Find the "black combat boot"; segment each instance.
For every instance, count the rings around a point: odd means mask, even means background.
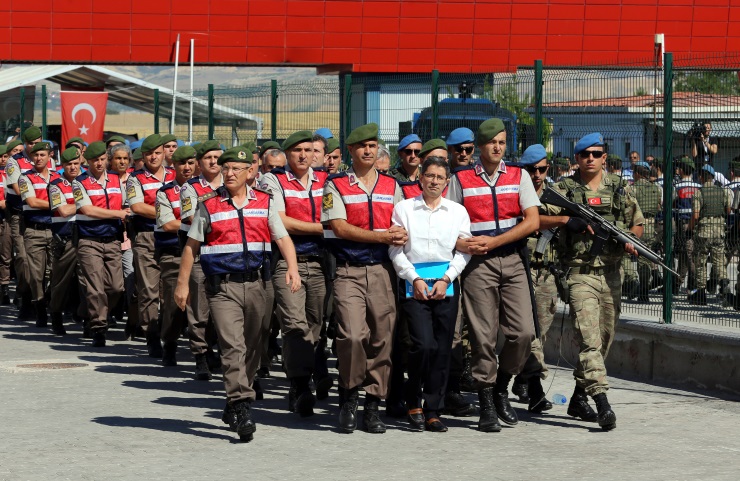
[[[343,389],[340,390],[340,401],[339,426],[340,430],[346,433],[353,433],[357,426],[356,413],[359,401],[359,392],[357,388],[347,390]]]
[[[230,430],[236,431],[237,421],[236,411],[232,405],[227,401],[221,418],[223,423],[229,425]]]
[[[501,428],[493,399],[493,387],[489,387],[480,390],[478,393],[480,406],[480,416],[478,426],[478,430],[484,432],[500,432]]]
[[[35,302],[36,323],[36,327],[42,328],[47,327],[48,323],[48,318],[46,308],[46,304],[44,300],[40,300]]]
[[[163,350],[159,335],[150,328],[146,334],[147,344],[148,356],[154,358],[161,359],[163,355]]]
[[[310,386],[310,376],[302,376],[294,379],[296,390],[295,411],[302,417],[308,417],[314,414],[313,408],[316,402],[316,398],[312,392]]]
[[[531,376],[528,381],[528,389],[530,397],[528,405],[528,412],[541,413],[550,410],[553,406],[547,399],[541,383],[541,380],[539,376]]]
[[[207,362],[206,353],[195,355],[196,366],[195,367],[195,379],[197,380],[208,381],[212,379],[212,375]]]
[[[326,375],[315,380],[316,396],[317,400],[323,400],[327,398],[332,387],[334,383],[333,379],[330,374],[326,374]]]
[[[259,378],[255,377],[253,381],[253,385],[252,387],[255,392],[255,399],[259,401],[264,399],[264,392]]]
[[[379,409],[380,398],[366,393],[366,398],[364,406],[363,419],[363,427],[366,432],[380,434],[386,432],[386,426],[380,418]]]
[[[62,336],[66,335],[66,331],[63,324],[63,317],[61,312],[57,312],[55,313],[51,313],[51,319],[52,331],[55,335]]]
[[[728,279],[720,279],[719,283],[719,287],[718,294],[721,298],[725,298],[727,294],[731,293],[730,292],[729,285],[730,283]]]
[[[603,430],[608,431],[616,428],[616,416],[608,401],[605,393],[594,395],[593,398],[597,406],[598,416],[598,424]]]
[[[256,430],[256,425],[252,419],[250,405],[249,401],[241,401],[234,404],[234,409],[236,413],[236,431],[241,441],[245,442],[249,442],[253,439],[253,435]]]
[[[445,396],[444,407],[444,413],[457,417],[461,417],[472,416],[476,414],[476,408],[474,404],[467,402],[461,393],[452,391],[448,391]]]
[[[0,287],[0,297],[1,295],[0,305],[8,305],[11,303],[9,295],[8,285],[3,285],[1,286]]]
[[[517,375],[514,380],[512,387],[512,393],[518,397],[519,402],[524,403],[530,403],[530,397],[527,380],[518,375]]]
[[[34,307],[29,295],[22,295],[20,300],[20,304],[18,313],[18,317],[19,321],[29,321],[35,317],[35,312]]]
[[[588,402],[588,397],[584,389],[577,386],[576,385],[567,410],[567,414],[573,417],[579,418],[584,421],[589,422],[597,422],[598,418],[597,414],[591,407]]]
[[[104,331],[98,331],[92,334],[92,347],[101,347],[101,348],[106,346],[106,335]]]
[[[177,342],[165,342],[163,349],[162,362],[163,366],[169,367],[173,367],[177,366],[176,354],[177,348]]]
[[[700,288],[687,296],[687,301],[689,304],[702,306],[707,304],[706,292],[705,289]]]
[[[298,396],[296,383],[292,379],[291,381],[288,393],[288,412],[296,412],[296,401]]]
[[[499,372],[497,375],[497,380],[494,387],[493,400],[499,419],[509,425],[514,425],[518,423],[518,420],[516,412],[509,402],[508,395],[508,385],[513,375]]]
[[[466,392],[475,392],[475,381],[472,375],[472,369],[471,358],[469,355],[463,358],[463,372],[460,378],[459,384],[460,386],[460,390]]]

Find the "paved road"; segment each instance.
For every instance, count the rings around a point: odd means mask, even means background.
[[[267,397],[254,406],[258,429],[253,442],[243,445],[219,420],[224,401],[220,376],[209,382],[192,381],[193,367],[185,350],[180,350],[181,367],[164,368],[146,356],[143,342],[123,342],[121,329],[112,331],[109,348],[94,351],[75,326],[64,339],[14,319],[15,309],[1,308],[0,317],[0,480],[67,480],[312,479],[466,479],[511,480],[639,479],[658,480],[737,479],[740,471],[740,404],[737,399],[723,400],[712,393],[692,392],[615,379],[609,395],[618,417],[618,429],[607,433],[566,416],[565,406],[556,406],[551,413],[537,418],[520,409],[520,424],[496,434],[481,434],[474,429],[477,418],[449,419],[450,432],[443,434],[409,432],[403,423],[388,418],[389,430],[385,435],[341,434],[335,431],[337,395],[319,403],[316,416],[305,420],[284,411],[287,385],[281,372],[266,382]],[[571,393],[573,382],[568,369],[555,368],[551,393]],[[54,370],[18,366],[53,362],[80,363],[81,367]]]

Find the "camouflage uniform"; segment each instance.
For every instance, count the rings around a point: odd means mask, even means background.
[[[654,250],[658,250],[659,240],[657,237],[657,216],[661,211],[661,207],[662,191],[660,187],[645,179],[641,178],[635,182],[633,186],[636,199],[645,219],[644,231],[641,239],[644,244]],[[647,294],[650,288],[652,263],[643,259],[638,259],[637,269],[639,278],[640,288],[640,300],[647,300]]]
[[[619,264],[625,253],[622,246],[614,242],[606,243],[601,254],[593,257],[589,252],[593,237],[589,234],[575,234],[564,229],[558,241],[558,251],[561,263],[568,271],[568,285],[570,292],[569,306],[575,329],[575,336],[580,348],[579,358],[574,374],[577,386],[584,389],[590,397],[605,393],[608,389],[606,375],[605,360],[614,337],[616,323],[620,313],[621,287]],[[572,177],[557,184],[554,188],[575,202],[589,205],[604,218],[624,229],[645,224],[642,212],[630,189],[626,189],[623,181],[617,176],[605,173],[597,191],[592,191],[581,179],[577,171]],[[560,215],[560,209],[549,205],[546,212],[551,215]]]
[[[707,255],[711,253],[711,259],[713,266],[725,266],[725,246],[726,214],[732,205],[732,199],[725,188],[714,185],[714,181],[707,181],[694,195],[692,205],[694,214],[699,214],[698,226],[696,230],[695,246],[696,284],[698,289],[705,289],[707,285]],[[722,279],[726,278],[726,275],[718,275],[719,267],[712,271]]]

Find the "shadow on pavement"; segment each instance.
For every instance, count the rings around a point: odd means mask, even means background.
[[[214,439],[221,439],[229,441],[233,441],[233,435],[204,431],[203,430],[213,431],[215,427],[211,424],[175,419],[153,418],[130,418],[115,416],[94,418],[92,421],[98,424],[113,427],[129,427],[145,429],[149,429],[157,431],[165,431],[190,435],[200,437]]]

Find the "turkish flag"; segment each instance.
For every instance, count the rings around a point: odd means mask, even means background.
[[[61,98],[62,149],[72,137],[80,137],[87,143],[103,140],[105,118],[108,96],[108,92],[83,92],[61,91]]]

